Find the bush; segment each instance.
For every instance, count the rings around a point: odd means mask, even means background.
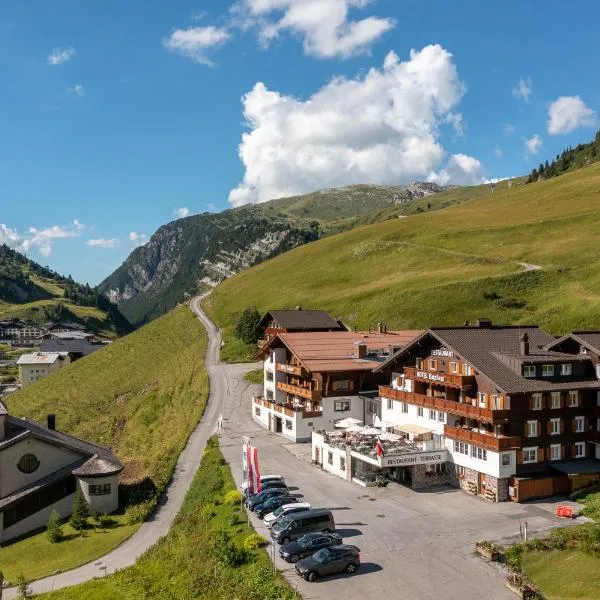
[[[243,497],[240,491],[235,490],[231,490],[226,494],[224,498],[224,502],[229,505],[232,506],[240,505],[242,501]]]
[[[526,550],[531,551],[540,551],[545,549],[545,547],[544,543],[541,539],[535,538],[525,543],[525,546]]]
[[[60,518],[56,510],[53,510],[50,515],[48,521],[46,533],[47,537],[51,543],[56,543],[60,542],[63,537],[63,535],[60,523]]]
[[[243,548],[248,551],[260,548],[267,544],[267,541],[263,537],[256,533],[252,533],[246,537],[243,542]]]
[[[87,524],[88,510],[88,506],[82,491],[80,487],[78,487],[73,501],[72,512],[70,519],[70,523],[74,529],[79,530],[83,529]]]
[[[260,325],[259,327],[261,317],[256,308],[252,307],[253,308],[246,308],[238,318],[235,327],[235,336],[248,344],[256,344],[261,334]]]
[[[235,545],[231,540],[230,535],[226,530],[218,530],[214,536],[212,546],[212,552],[217,561],[226,566],[232,567],[236,567],[244,563],[246,559],[246,553]]]
[[[29,587],[27,580],[25,579],[23,575],[19,575],[17,582],[17,598],[29,598],[33,596],[32,592]]]
[[[202,507],[200,511],[200,517],[203,522],[207,523],[216,516],[215,506],[211,502]]]
[[[154,509],[156,505],[156,499],[152,499],[141,503],[132,505],[127,508],[125,512],[125,522],[129,525],[131,525],[143,522]]]
[[[525,547],[521,544],[516,544],[507,548],[505,552],[505,558],[507,566],[512,570],[516,572],[521,572],[522,566],[522,555]]]
[[[549,546],[554,549],[561,550],[565,550],[567,543],[567,535],[564,529],[561,528],[552,530],[549,536],[548,541]]]

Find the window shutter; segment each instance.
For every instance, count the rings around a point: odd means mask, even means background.
[[[589,422],[588,417],[585,417],[584,420],[584,430],[586,433],[589,429]]]
[[[562,435],[564,432],[564,419],[560,419],[559,424],[559,430]]]
[[[530,394],[528,399],[529,405],[529,409],[532,410],[533,410],[534,405],[533,396],[534,395]]]
[[[551,449],[549,446],[546,450],[546,460],[549,461],[551,460]]]
[[[542,433],[542,423],[543,422],[539,421],[537,423],[537,434],[539,437]]]
[[[571,458],[575,458],[576,454],[576,447],[574,443],[571,447]]]
[[[521,450],[517,450],[516,455],[516,460],[517,464],[522,464],[523,462],[523,451]]]
[[[542,448],[538,448],[537,454],[537,458],[538,462],[544,462],[544,449]]]
[[[572,432],[575,432],[576,430],[576,422],[575,418],[572,418],[571,421],[572,428]]]
[[[549,436],[552,432],[552,422],[549,420],[547,423],[547,433]]]

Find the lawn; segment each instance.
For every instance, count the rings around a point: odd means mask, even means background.
[[[39,596],[51,600],[145,600],[152,598],[163,600],[178,600],[196,598],[215,600],[242,598],[246,600],[291,600],[299,597],[281,577],[273,578],[267,553],[262,549],[248,550],[240,566],[233,566],[228,558],[237,555],[243,541],[254,530],[246,524],[245,515],[237,502],[233,507],[224,501],[225,493],[236,488],[230,470],[224,460],[214,436],[205,450],[201,466],[194,479],[179,513],[169,534],[143,555],[136,564],[115,574],[74,587]],[[223,542],[223,534],[231,540]]]
[[[249,382],[262,385],[264,382],[264,369],[255,369],[257,370],[252,370],[246,373],[244,377]]]
[[[125,466],[121,479],[121,493],[129,505],[125,516],[129,524],[144,519],[169,481],[178,457],[190,434],[202,415],[208,395],[208,382],[204,361],[207,340],[205,331],[186,305],[170,312],[135,332],[6,398],[10,413],[44,422],[48,413],[55,413],[59,430],[112,447]],[[11,555],[19,554],[21,546],[27,547],[29,540],[23,540],[9,547]],[[61,547],[47,545],[44,552],[51,554]],[[40,561],[50,560],[40,550],[35,558]],[[76,554],[71,553],[71,567],[80,562]],[[5,548],[0,550],[0,564],[4,564]],[[92,558],[102,554],[103,550],[98,547]],[[69,567],[65,559],[63,569]],[[82,544],[91,538],[83,538]]]
[[[256,345],[246,343],[235,336],[232,332],[233,327],[228,327],[224,329],[222,338],[223,342],[220,352],[220,358],[222,362],[231,363],[250,362],[254,360],[253,356],[257,349]]]
[[[539,588],[548,600],[597,600],[600,596],[600,559],[583,552],[571,550],[560,551],[554,550],[550,551],[538,551],[526,552],[523,556],[523,568],[535,586]]]
[[[4,547],[0,550],[0,569],[3,573],[6,580],[15,583],[21,575],[28,580],[36,579],[52,573],[63,571],[88,562],[103,555],[117,546],[138,528],[139,524],[128,525],[122,515],[117,515],[112,518],[115,523],[105,529],[98,529],[90,528],[82,534],[73,529],[68,523],[62,525],[64,539],[56,544],[52,544],[47,538],[45,532],[40,532],[12,545]]]

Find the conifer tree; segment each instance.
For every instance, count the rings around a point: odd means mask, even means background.
[[[87,503],[79,485],[78,487],[73,501],[72,512],[70,522],[74,529],[79,530],[85,527],[87,523],[87,519],[89,512]]]
[[[50,515],[47,526],[47,530],[46,533],[47,537],[51,543],[55,543],[59,542],[62,538],[62,532],[60,524],[60,519],[58,514],[56,510],[53,510]]]

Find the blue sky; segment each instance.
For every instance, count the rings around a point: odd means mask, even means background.
[[[591,139],[598,125],[596,114],[600,109],[599,59],[596,44],[600,5],[588,1],[575,10],[567,1],[489,3],[480,1],[384,0],[243,0],[237,2],[138,0],[89,3],[79,1],[6,0],[0,5],[1,130],[0,141],[0,239],[27,252],[29,256],[81,281],[97,283],[121,263],[134,246],[177,215],[219,210],[243,203],[358,182],[401,183],[416,179],[452,183],[476,183],[490,178],[521,175],[569,145]]]

